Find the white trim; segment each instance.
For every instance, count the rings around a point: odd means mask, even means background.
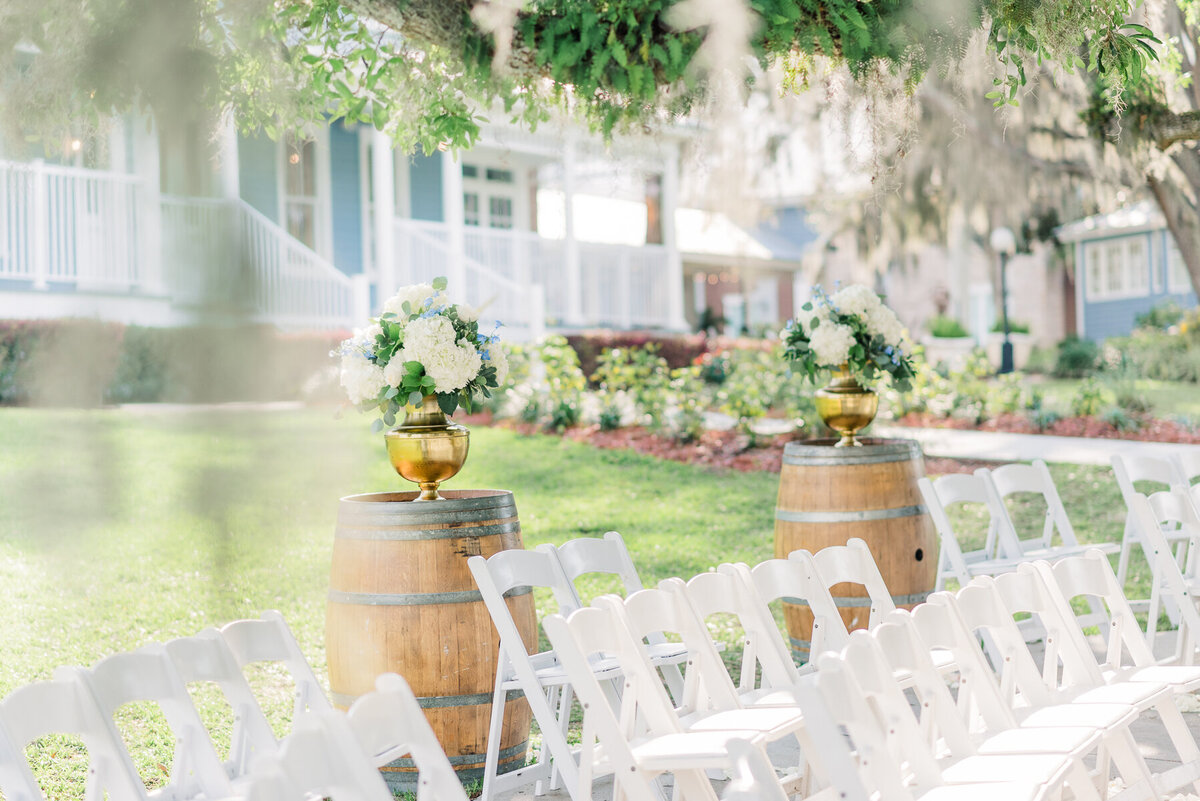
[[[1181,254],[1173,238],[1167,231],[1165,237],[1169,243],[1166,248],[1165,264],[1166,280],[1166,290],[1168,294],[1185,294],[1193,292],[1193,287]],[[1181,277],[1177,281],[1172,266],[1172,261],[1177,261],[1182,270]],[[1177,259],[1172,259],[1173,254]]]
[[[316,172],[314,186],[316,193],[316,252],[326,260],[332,262],[333,256],[332,205],[331,144],[330,124],[318,128],[315,133],[315,163]]]
[[[1084,243],[1080,241],[1075,243],[1076,251],[1076,264],[1074,288],[1076,317],[1075,322],[1075,332],[1078,337],[1082,338],[1086,336],[1086,305],[1085,301],[1086,279],[1086,265],[1084,249]]]
[[[1084,255],[1084,289],[1087,302],[1105,302],[1133,298],[1142,298],[1151,295],[1152,279],[1152,255],[1149,238],[1145,233],[1131,236],[1112,237],[1083,243]],[[1144,271],[1144,283],[1135,286],[1132,281],[1135,259],[1131,251],[1135,245],[1140,245],[1142,252],[1140,260]],[[1121,286],[1115,289],[1110,288],[1113,276],[1113,266],[1110,260],[1113,254],[1119,254],[1120,261],[1118,267]],[[1098,269],[1092,272],[1095,265]]]
[[[373,240],[374,210],[371,195],[372,184],[371,159],[371,129],[364,126],[356,126],[356,131],[358,150],[358,183],[361,209],[360,220],[360,240],[362,252],[362,274],[369,279],[377,279],[379,275],[376,263],[375,244]]]

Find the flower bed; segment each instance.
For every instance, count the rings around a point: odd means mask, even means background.
[[[1139,428],[1131,430],[1121,430],[1108,421],[1092,416],[1063,418],[1039,429],[1030,418],[1024,415],[1008,413],[977,423],[968,419],[938,416],[927,413],[910,413],[894,421],[897,425],[924,428],[990,431],[1058,436],[1131,440],[1137,441],[1200,444],[1200,433],[1180,423],[1143,416],[1138,417]]]

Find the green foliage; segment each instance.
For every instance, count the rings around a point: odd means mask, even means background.
[[[703,432],[705,423],[704,414],[708,401],[707,389],[699,366],[690,366],[671,370],[667,416],[668,429],[673,438],[682,443],[688,443],[698,440]]]
[[[607,135],[686,113],[706,98],[710,85],[697,58],[706,34],[726,22],[718,17],[685,30],[674,16],[677,0],[614,0],[600,4],[569,0],[531,0],[520,5],[512,33],[512,62],[496,69],[497,37],[471,19],[472,3],[412,4],[401,2],[370,5],[385,16],[375,25],[338,0],[243,0],[105,0],[82,4],[65,0],[16,0],[0,28],[0,74],[17,77],[0,85],[0,106],[46,143],[59,142],[83,121],[94,126],[103,115],[144,107],[171,124],[211,127],[222,111],[233,108],[244,131],[261,129],[273,139],[328,116],[385,130],[403,150],[471,147],[485,121],[479,110],[497,106],[512,120],[533,128],[557,109],[579,115]],[[867,82],[882,69],[901,76],[910,92],[930,70],[943,73],[965,58],[972,38],[982,30],[1005,70],[992,94],[997,104],[1016,103],[1028,60],[1054,60],[1067,70],[1088,67],[1117,84],[1142,80],[1158,39],[1143,26],[1123,22],[1133,11],[1131,0],[990,1],[964,6],[954,14],[913,2],[750,0],[753,34],[747,47],[763,66],[782,66],[793,87],[803,87],[819,56],[845,64],[855,78]]]
[[[1178,324],[1184,319],[1185,310],[1175,302],[1171,300],[1158,304],[1148,311],[1135,316],[1135,326],[1144,328],[1165,329]]]
[[[1130,432],[1139,430],[1141,427],[1141,421],[1126,410],[1118,406],[1112,406],[1103,411],[1101,418],[1102,420],[1122,432]]]
[[[543,364],[545,388],[544,401],[540,404],[545,415],[545,424],[548,429],[559,431],[577,424],[580,418],[582,398],[586,384],[576,353],[561,335],[552,335],[542,339],[537,348],[537,354]]]
[[[1106,399],[1104,389],[1098,380],[1092,377],[1083,380],[1070,400],[1071,415],[1079,417],[1090,416],[1097,416],[1103,411],[1106,405]]]
[[[1065,339],[1058,344],[1058,351],[1053,373],[1056,377],[1065,378],[1075,378],[1087,376],[1096,370],[1100,354],[1099,347],[1092,341],[1072,336]]]
[[[666,390],[671,379],[666,360],[659,356],[657,344],[652,343],[640,348],[615,348],[606,351],[601,355],[596,373],[590,379],[598,384],[602,399],[618,392],[627,392],[632,398],[639,414],[645,416],[652,428],[663,425],[663,411],[666,404]]]
[[[1009,329],[1010,333],[1021,334],[1028,334],[1030,331],[1030,324],[1022,321],[1016,321],[1009,319]],[[990,333],[1003,333],[1003,322],[999,320],[992,325]]]
[[[1062,417],[1060,413],[1052,409],[1040,407],[1029,411],[1029,418],[1032,424],[1040,431],[1045,431],[1059,421]]]
[[[960,322],[954,318],[942,315],[936,315],[927,322],[927,326],[930,333],[933,337],[948,338],[964,338],[970,335]]]

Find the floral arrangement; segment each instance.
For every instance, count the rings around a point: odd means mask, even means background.
[[[341,357],[340,381],[350,400],[365,412],[376,408],[383,417],[373,422],[374,431],[393,426],[402,407],[420,405],[425,395],[436,394],[440,409],[450,415],[461,405],[469,411],[476,395],[490,396],[490,390],[504,382],[508,369],[506,356],[496,333],[482,335],[478,329],[478,311],[467,305],[450,303],[445,293],[447,280],[439,277],[431,283],[403,287],[383,305],[383,313],[363,329],[356,330],[333,354]]]
[[[794,362],[813,381],[820,370],[847,368],[857,378],[871,383],[879,373],[888,373],[897,389],[906,392],[914,375],[914,367],[910,357],[903,352],[904,328],[893,311],[883,304],[879,296],[866,286],[854,284],[827,295],[819,286],[815,287],[813,299],[801,307],[805,313],[798,322],[790,321],[780,335],[785,345],[784,357]]]

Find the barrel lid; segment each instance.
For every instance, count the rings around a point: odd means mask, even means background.
[[[828,439],[786,443],[782,460],[784,465],[820,466],[852,465],[906,461],[922,458],[922,452],[918,441],[905,439],[861,438],[862,447],[834,448],[838,439]]]
[[[503,490],[451,490],[439,489],[441,500],[424,502],[415,502],[421,493],[416,491],[366,493],[347,496],[340,499],[343,504],[371,504],[377,506],[384,505],[393,507],[408,506],[431,509],[435,508],[460,510],[471,509],[495,508],[513,505],[513,496],[511,491]]]

